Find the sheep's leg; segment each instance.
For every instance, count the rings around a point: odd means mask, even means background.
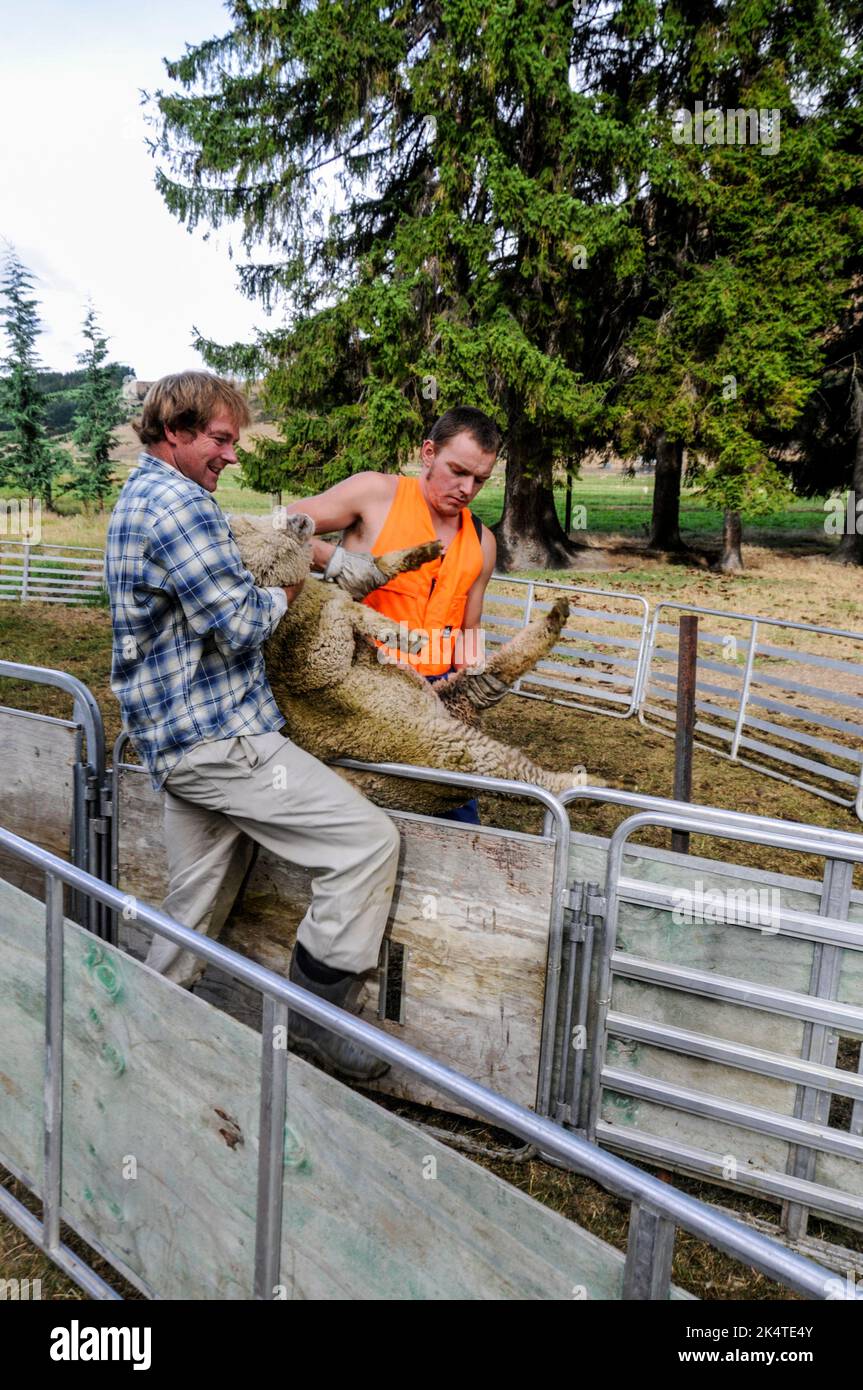
[[[350,620],[356,635],[367,637],[377,642],[384,642],[389,646],[398,647],[400,635],[398,622],[361,603],[350,602]]]
[[[388,552],[374,557],[377,567],[386,575],[388,580],[403,572],[416,569],[440,556],[442,548],[440,541],[436,540],[406,549]]]
[[[512,639],[494,653],[479,673],[465,669],[433,686],[436,693],[452,716],[465,723],[476,725],[484,710],[499,702],[508,692],[509,687],[550,651],[559,636],[569,612],[569,604],[566,598],[559,598],[548,612],[535,619]],[[472,686],[480,697],[476,702],[470,699]],[[490,682],[483,678],[489,675],[497,679]]]
[[[574,786],[587,785],[589,780],[583,767],[577,767],[567,772],[555,772],[540,767],[518,749],[498,741],[479,731],[472,730],[468,736],[468,746],[472,766],[470,770],[483,775],[510,779],[536,784],[557,794]]]

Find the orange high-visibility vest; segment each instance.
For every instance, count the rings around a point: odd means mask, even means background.
[[[402,573],[367,596],[362,602],[404,626],[404,636],[400,638],[398,651],[383,647],[389,655],[408,661],[421,675],[440,675],[450,670],[462,624],[468,593],[483,569],[483,553],[472,513],[465,507],[461,513],[461,524],[444,557],[428,562],[419,569]],[[383,527],[372,548],[374,556],[436,539],[433,522],[417,478],[401,477]],[[425,639],[418,652],[408,655],[408,633],[425,632]]]

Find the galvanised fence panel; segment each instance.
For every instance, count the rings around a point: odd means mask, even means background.
[[[486,593],[482,622],[486,641],[492,647],[507,641],[534,618],[548,611],[558,597],[567,596],[571,612],[559,639],[548,656],[514,685],[514,693],[622,718],[633,714],[646,644],[649,614],[648,601],[637,595],[558,583],[493,576]]]
[[[863,1227],[863,1077],[860,1073],[863,1000],[863,896],[852,888],[853,865],[863,862],[863,836],[672,803],[666,810],[646,810],[625,821],[608,843],[574,835],[571,852],[577,875],[605,885],[590,901],[593,916],[591,1005],[586,1029],[588,1085],[581,1088],[580,1111],[569,1119],[590,1136],[638,1158],[781,1201],[788,1235],[802,1237],[809,1210],[858,1229]],[[758,871],[726,860],[695,858],[632,844],[634,832],[657,825],[819,855],[825,866],[821,882]]]
[[[94,1249],[147,1295],[201,1298],[558,1298],[574,1296],[657,1300],[685,1296],[669,1280],[676,1225],[810,1297],[833,1298],[837,1281],[829,1271],[524,1109],[143,904],[134,904],[142,923],[263,994],[263,1024],[258,1036],[64,918],[63,885],[95,898],[107,912],[123,912],[130,903],[115,889],[0,828],[0,848],[45,872],[45,907],[0,884],[0,947],[4,974],[19,986],[0,994],[3,1035],[13,1041],[16,1088],[0,1097],[0,1160],[43,1201],[41,1220],[1,1187],[0,1209],[94,1298],[113,1299],[117,1293],[61,1239],[61,1221],[75,1227]],[[593,1178],[631,1203],[626,1257],[368,1100],[287,1055],[289,1007],[403,1067],[574,1170]],[[425,1178],[430,1158],[437,1169],[433,1202]],[[165,1059],[180,1059],[177,1075]]]
[[[104,556],[102,549],[62,544],[36,543],[12,541],[0,537],[0,598],[67,604],[83,604],[98,596],[103,587]]]
[[[863,633],[667,602],[654,610],[638,699],[639,722],[669,735],[674,733],[677,672],[678,622],[683,612],[699,615],[696,697],[696,740],[699,746],[852,809],[863,820]]]

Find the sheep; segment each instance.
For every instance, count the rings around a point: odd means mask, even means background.
[[[399,762],[521,780],[558,793],[574,784],[574,774],[543,770],[519,750],[489,737],[477,726],[477,710],[465,696],[465,686],[475,676],[464,670],[432,685],[406,664],[382,661],[377,641],[398,645],[397,626],[332,584],[307,581],[265,646],[265,662],[272,693],[287,722],[285,734],[324,762],[345,756],[368,762]],[[294,585],[310,575],[312,519],[302,514],[275,513],[273,518],[230,517],[230,526],[244,563],[259,586]],[[428,783],[339,769],[343,775],[384,808],[439,814],[465,801],[465,791]],[[550,650],[570,610],[562,598],[490,657],[484,668],[510,685]],[[438,541],[376,557],[378,566],[389,578],[434,559],[441,552]]]

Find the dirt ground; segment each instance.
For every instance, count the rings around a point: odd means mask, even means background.
[[[580,573],[579,582],[641,593],[653,602],[663,598],[863,631],[863,585],[859,571],[834,566],[818,555],[805,556],[812,543],[801,538],[791,547],[786,537],[780,550],[749,547],[746,574],[731,580],[711,574],[697,564],[669,565],[643,555],[632,542],[610,537],[603,549],[612,569],[594,577]],[[527,750],[538,762],[560,769],[583,763],[593,782],[666,797],[672,790],[672,740],[631,720],[616,720],[538,701],[510,697],[484,720],[488,731]],[[103,712],[109,749],[119,730],[118,708],[109,688],[110,622],[105,608],[60,608],[38,604],[0,603],[0,657],[69,671],[91,687]],[[859,832],[861,826],[850,811],[698,749],[695,753],[692,800],[702,804],[751,809],[763,814]],[[521,1163],[478,1157],[500,1175],[621,1249],[625,1245],[628,1207],[588,1180],[535,1161]],[[681,1233],[676,1244],[674,1279],[687,1290],[707,1299],[773,1299],[791,1296],[760,1275]],[[43,1297],[79,1298],[84,1296],[9,1223],[0,1220],[0,1277],[43,1278]],[[818,864],[760,849],[693,838],[692,853],[721,857],[724,849],[740,862],[796,873],[821,873]],[[69,714],[69,701],[61,692],[4,681],[0,699],[5,704],[61,716]],[[503,799],[482,799],[483,820],[515,828],[538,829],[538,814],[529,805]],[[676,1177],[680,1188],[764,1218],[776,1214],[768,1204]],[[575,812],[573,824],[582,830],[607,836],[622,815],[611,807],[587,805]],[[812,1220],[810,1233],[863,1251],[863,1237]],[[488,1140],[492,1136],[480,1126],[449,1119],[447,1127]],[[662,831],[645,840],[662,843]],[[416,1109],[401,1105],[402,1114]]]

